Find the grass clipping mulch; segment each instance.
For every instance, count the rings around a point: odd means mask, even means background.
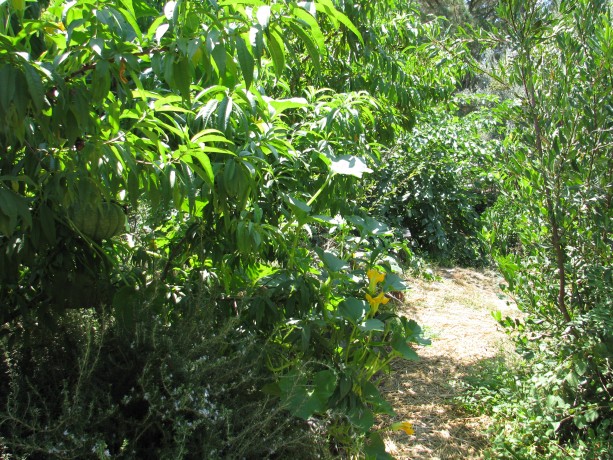
[[[424,328],[425,335],[432,340],[432,346],[420,347],[417,351],[421,359],[417,362],[396,361],[380,388],[397,413],[395,417],[380,420],[383,427],[395,421],[406,420],[413,424],[415,435],[408,437],[403,432],[387,432],[385,441],[388,452],[398,459],[478,459],[487,445],[486,430],[490,422],[486,416],[473,417],[453,402],[462,390],[455,383],[479,369],[476,365],[503,355],[512,347],[507,338],[490,314],[494,310],[501,310],[504,315],[517,316],[517,310],[509,300],[502,295],[499,285],[502,281],[495,273],[456,268],[439,270],[436,274],[439,279],[431,282],[417,279],[408,280],[411,287],[399,312],[415,320]]]

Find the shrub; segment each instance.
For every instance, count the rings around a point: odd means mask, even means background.
[[[293,417],[273,398],[259,391],[270,378],[263,361],[265,344],[256,337],[241,331],[231,319],[221,326],[212,323],[206,309],[167,324],[145,311],[146,307],[130,333],[120,328],[109,315],[80,310],[68,313],[55,330],[44,327],[12,328],[2,337],[0,440],[6,455],[34,458],[289,458],[324,458],[327,450],[322,433],[315,434],[304,421]]]
[[[461,117],[452,114],[455,105],[451,104],[452,110],[445,106],[437,107],[420,115],[413,132],[406,134],[384,159],[384,168],[378,172],[377,183],[373,190],[374,212],[382,216],[395,227],[405,231],[417,250],[445,263],[458,263],[470,265],[483,264],[486,258],[486,251],[480,237],[480,216],[497,198],[497,180],[488,172],[498,148],[496,139],[486,137],[495,129],[495,123],[484,108]],[[458,96],[457,103],[464,99]]]

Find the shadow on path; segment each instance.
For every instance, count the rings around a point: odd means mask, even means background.
[[[386,425],[394,421],[407,420],[413,424],[416,435],[409,437],[400,432],[389,433],[386,440],[388,451],[398,459],[473,459],[482,458],[480,452],[488,445],[486,430],[488,423],[487,417],[476,417],[464,411],[455,400],[461,393],[461,388],[455,383],[476,368],[472,365],[466,365],[449,357],[433,356],[423,356],[419,362],[395,362],[392,373],[380,389],[397,412],[394,419],[383,420]],[[497,358],[486,358],[487,362]]]
[[[462,386],[457,384],[465,377],[480,379],[480,370],[488,367],[480,365],[498,360],[502,350],[508,346],[508,339],[489,313],[493,310],[513,310],[514,306],[502,298],[499,287],[500,279],[495,274],[466,269],[442,270],[437,281],[409,280],[411,287],[399,312],[421,324],[433,345],[418,348],[419,362],[397,361],[392,364],[392,373],[383,379],[381,390],[396,412],[395,418],[381,418],[381,427],[397,421],[409,421],[414,425],[415,435],[409,437],[401,432],[387,432],[385,438],[387,451],[398,459],[481,459],[483,450],[489,445],[487,431],[490,421],[487,416],[475,416],[462,409],[457,397],[461,395]]]

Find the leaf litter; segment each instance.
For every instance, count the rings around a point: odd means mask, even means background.
[[[412,422],[415,434],[409,437],[400,432],[387,432],[384,438],[387,451],[397,459],[480,459],[488,443],[486,431],[491,422],[488,417],[468,413],[455,401],[463,389],[457,383],[477,369],[476,365],[512,352],[512,343],[491,315],[491,311],[500,310],[503,316],[516,316],[520,314],[513,302],[501,290],[503,279],[494,271],[455,268],[437,270],[435,282],[413,278],[408,280],[411,289],[407,292],[398,312],[419,323],[433,344],[417,348],[420,361],[397,360],[392,365],[392,372],[382,380],[381,391],[397,412],[395,417],[380,417],[380,426],[384,427],[400,420]]]

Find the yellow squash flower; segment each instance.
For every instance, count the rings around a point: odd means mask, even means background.
[[[383,281],[385,277],[385,273],[381,273],[379,272],[375,269],[369,269],[367,272],[367,276],[371,282],[373,281],[376,283],[381,282]]]
[[[389,302],[389,298],[385,297],[385,293],[381,292],[380,294],[374,297],[367,293],[365,297],[371,307],[371,316],[375,314],[376,313],[378,309],[380,304],[386,304]]]
[[[385,273],[381,273],[375,269],[368,269],[367,272],[367,276],[369,280],[368,292],[374,295],[375,289],[376,291],[376,286],[379,282],[383,282],[385,278]]]

